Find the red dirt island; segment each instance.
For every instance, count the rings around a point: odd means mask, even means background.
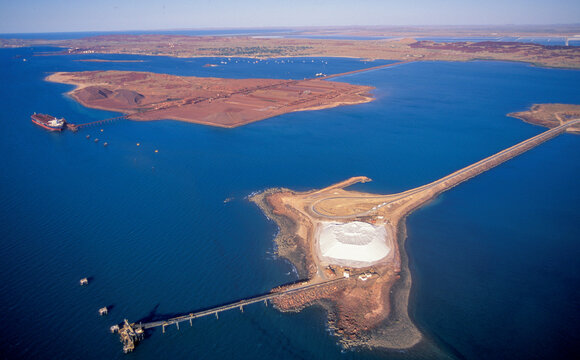
[[[194,123],[231,128],[283,114],[296,111],[325,109],[343,105],[365,103],[374,100],[368,92],[374,88],[318,79],[294,80],[268,79],[231,79],[190,77],[144,72],[114,71],[93,71],[89,72],[58,72],[47,77],[47,81],[77,85],[76,89],[69,93],[75,100],[88,107],[126,113],[131,120],[150,120],[171,119]]]

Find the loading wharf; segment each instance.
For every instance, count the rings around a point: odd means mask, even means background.
[[[125,115],[121,116],[113,117],[87,123],[79,124],[66,123],[66,128],[74,132],[75,132],[82,128],[95,126],[113,122],[119,120],[121,120],[128,119],[130,115]]]
[[[130,323],[126,318],[121,325],[115,325],[111,327],[111,332],[118,332],[120,340],[123,344],[123,351],[126,353],[132,352],[137,344],[144,339],[145,330],[161,327],[164,334],[167,326],[175,325],[179,330],[179,323],[189,321],[191,327],[193,325],[192,320],[210,315],[215,315],[219,320],[219,313],[234,309],[239,309],[243,312],[244,306],[253,304],[263,302],[267,305],[268,301],[276,298],[300,292],[330,285],[334,283],[356,279],[356,275],[350,277],[342,277],[314,283],[303,283],[288,289],[248,298],[223,305],[163,320],[144,323]]]

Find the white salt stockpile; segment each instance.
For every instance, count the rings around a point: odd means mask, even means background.
[[[376,263],[387,256],[391,250],[387,243],[387,233],[384,226],[374,226],[367,223],[355,221],[347,223],[322,223],[318,233],[318,243],[321,256],[323,260],[333,264],[356,267],[364,267],[372,265]]]

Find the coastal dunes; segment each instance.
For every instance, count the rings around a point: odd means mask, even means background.
[[[367,86],[362,86],[319,79],[291,80],[269,79],[234,79],[189,77],[145,72],[123,71],[89,71],[87,72],[58,72],[47,77],[47,81],[76,85],[75,89],[70,92],[70,96],[85,106],[100,109],[125,113],[128,118],[135,120],[152,120],[169,119],[221,127],[231,128],[283,114],[298,111],[325,109],[343,105],[349,105],[370,102],[374,98],[368,93],[374,88]]]

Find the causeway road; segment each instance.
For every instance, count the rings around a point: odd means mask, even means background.
[[[339,196],[324,198],[313,203],[310,207],[311,212],[321,217],[332,219],[347,219],[371,215],[379,208],[424,191],[432,191],[432,197],[436,196],[442,192],[448,190],[462,182],[478,175],[535,147],[563,133],[570,127],[580,124],[580,119],[573,119],[563,124],[548,130],[468,166],[431,183],[396,194],[386,195],[352,196]],[[358,199],[376,199],[379,204],[367,211],[340,216],[328,214],[319,210],[317,206],[326,201],[339,199],[349,200]]]

